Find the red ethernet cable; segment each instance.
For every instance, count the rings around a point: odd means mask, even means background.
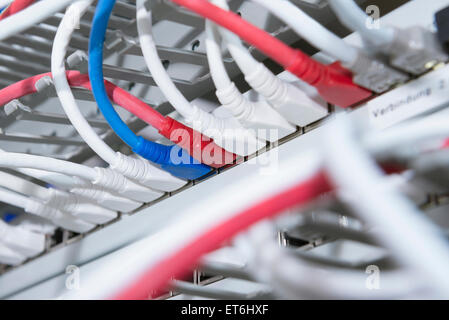
[[[109,96],[114,102],[157,129],[163,136],[170,140],[189,152],[191,156],[205,164],[213,167],[218,168],[231,163],[235,160],[235,155],[228,152],[215,144],[213,140],[169,117],[165,117],[142,101],[126,91],[110,82],[105,80],[106,89]],[[35,86],[36,82],[45,77],[51,77],[51,73],[43,73],[20,81],[0,90],[0,105],[4,105],[11,101],[36,92],[37,90]],[[82,74],[77,71],[67,71],[67,76],[70,86],[75,87],[82,87],[91,91],[91,87],[88,75]]]
[[[442,149],[449,149],[449,139],[445,140],[442,146]]]
[[[330,191],[333,189],[324,172],[320,172],[307,180],[300,183],[291,188],[276,195],[240,212],[221,224],[211,229],[206,231],[191,242],[186,244],[183,248],[170,255],[150,268],[129,286],[112,298],[121,300],[142,299],[146,299],[154,293],[162,292],[173,278],[180,278],[187,274],[198,262],[203,255],[219,248],[227,241],[257,222],[273,217],[289,208],[306,204],[315,199],[322,194]]]
[[[21,11],[35,2],[35,0],[16,0],[8,6],[0,15],[0,20],[4,20],[3,19],[16,13]]]
[[[188,274],[198,263],[203,255],[218,249],[225,243],[254,224],[263,220],[272,218],[290,208],[305,205],[323,194],[333,191],[334,187],[323,170],[310,178],[276,195],[248,208],[233,216],[219,225],[207,230],[192,241],[166,258],[158,262],[142,274],[132,283],[116,295],[112,296],[112,299],[122,300],[145,299],[159,296],[167,287],[172,279],[179,279]],[[392,164],[385,163],[381,166],[387,175],[398,174],[404,171],[403,167]]]
[[[172,0],[173,2],[190,10],[200,15],[233,32],[271,58],[280,64],[287,70],[306,82],[315,87],[323,98],[330,103],[343,107],[348,107],[367,99],[373,94],[369,91],[360,87],[353,83],[351,72],[343,68],[339,63],[335,63],[328,66],[322,64],[312,59],[301,51],[290,47],[274,37],[244,20],[238,15],[214,5],[206,0]]]
[[[203,255],[218,249],[225,243],[254,224],[263,220],[272,218],[290,208],[306,205],[321,195],[333,191],[334,187],[323,170],[310,178],[297,184],[289,189],[248,208],[233,216],[219,225],[207,230],[192,241],[166,258],[158,262],[142,274],[131,284],[112,298],[119,300],[146,299],[159,296],[167,287],[172,279],[179,279],[188,274],[198,263]],[[387,175],[403,173],[404,168],[398,165],[383,163],[382,168]]]

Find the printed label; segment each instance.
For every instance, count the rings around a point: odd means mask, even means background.
[[[449,66],[445,66],[388,93],[368,102],[370,124],[377,129],[385,129],[407,119],[443,106],[449,102]]]

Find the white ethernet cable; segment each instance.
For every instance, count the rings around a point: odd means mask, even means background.
[[[328,0],[330,5],[337,15],[341,23],[350,29],[359,32],[367,49],[374,53],[382,53],[388,56],[390,64],[395,67],[410,73],[418,75],[423,73],[438,63],[448,61],[449,57],[444,51],[439,42],[435,34],[423,27],[419,26],[414,26],[404,29],[393,27],[377,26],[373,28],[368,27],[367,23],[371,18],[352,0]]]
[[[0,201],[23,209],[28,213],[36,215],[51,221],[56,225],[68,230],[79,233],[87,232],[93,229],[96,225],[74,217],[67,213],[61,211],[52,207],[48,206],[41,202],[2,188],[0,188]]]
[[[370,28],[367,26],[367,22],[369,22],[369,18],[365,12],[352,0],[328,0],[329,4],[337,15],[340,21],[351,30],[359,32],[368,47],[374,50],[381,50],[381,48],[390,46],[395,40],[395,32],[393,28],[386,27]]]
[[[302,37],[316,48],[346,64],[351,63],[356,60],[359,53],[357,49],[344,41],[308,15],[295,5],[288,0],[251,0],[263,6],[293,29],[296,33]]]
[[[449,248],[446,237],[442,231],[430,221],[409,201],[397,190],[385,184],[385,180],[382,171],[372,159],[358,145],[349,125],[342,116],[328,125],[328,134],[323,141],[325,147],[324,156],[326,163],[327,172],[332,180],[339,188],[338,195],[353,208],[362,219],[379,230],[379,243],[392,250],[401,265],[406,265],[413,271],[419,272],[425,279],[428,286],[434,290],[442,298],[449,298],[449,279],[447,275],[447,267],[449,263]]]
[[[36,24],[54,15],[54,14],[67,6],[75,0],[41,0],[43,1],[38,1],[34,4],[15,14],[0,21],[0,41],[19,33]]]
[[[94,202],[103,207],[115,211],[130,212],[141,206],[141,203],[127,198],[118,196],[107,191],[100,187],[95,186],[91,183],[85,180],[58,173],[36,169],[24,168],[12,168],[16,171],[55,186],[63,190],[69,191],[78,196],[84,201],[85,200]]]
[[[8,265],[15,266],[19,265],[24,262],[27,258],[6,246],[0,243],[0,263],[3,264]]]
[[[303,127],[325,117],[328,113],[326,102],[320,98],[317,100],[311,98],[300,88],[291,83],[283,81],[275,75],[262,63],[253,58],[246,47],[242,43],[239,37],[226,29],[217,27],[232,56],[245,77],[245,79],[255,91],[265,98],[273,107],[277,111],[290,122],[296,125]],[[226,1],[214,0],[214,4],[228,10],[229,8]],[[310,86],[301,80],[297,80],[303,87],[310,88],[309,91],[316,92],[315,88]]]
[[[379,93],[385,92],[393,86],[408,80],[409,76],[388,66],[377,58],[368,56],[360,50],[353,47],[327,29],[296,6],[287,0],[253,0],[266,8],[292,28],[297,34],[301,36],[317,48],[339,60],[343,66],[354,72],[354,82],[364,87]]]
[[[394,154],[398,155],[411,156],[415,153],[422,151],[422,145],[426,142],[437,143],[449,137],[449,122],[447,113],[442,114],[438,113],[428,116],[424,119],[418,119],[378,132],[367,133],[362,139],[362,144],[372,153],[376,156],[381,156],[384,154],[390,155]]]
[[[266,143],[258,139],[253,131],[246,129],[234,118],[220,118],[208,113],[196,106],[191,104],[176,87],[164,67],[159,57],[156,46],[152,34],[152,13],[145,8],[145,0],[137,0],[136,6],[136,17],[140,44],[147,66],[151,73],[157,85],[171,104],[186,120],[189,124],[202,133],[213,139],[216,144],[228,151],[242,156],[246,156],[255,152],[265,147]]]
[[[55,234],[55,230],[59,227],[49,220],[35,215],[24,214],[20,214],[15,216],[13,220],[11,221],[11,225],[20,227],[23,229],[40,234],[43,234],[47,236],[51,236]]]
[[[264,100],[255,102],[250,100],[242,94],[228,76],[223,60],[216,27],[211,21],[206,20],[205,26],[206,34],[206,48],[210,72],[216,88],[216,94],[221,104],[232,113],[235,118],[240,121],[244,127],[255,129],[256,133],[263,132],[257,129],[262,129],[265,131],[273,129],[278,130],[278,138],[284,137],[296,131],[296,129]],[[275,142],[265,135],[259,138]]]
[[[6,7],[14,1],[15,0],[0,0],[0,8],[4,8]]]
[[[379,93],[384,92],[396,84],[405,82],[409,76],[391,68],[380,61],[366,55],[360,50],[353,47],[345,42],[309,16],[296,6],[287,0],[252,0],[266,8],[292,28],[297,34],[301,36],[317,48],[336,58],[347,68],[354,72],[354,82],[362,86]],[[257,62],[247,51],[237,36],[225,29],[220,29],[228,44],[228,48],[238,64],[250,80],[260,83],[258,74],[254,70]],[[225,9],[229,9],[225,0],[213,0]],[[300,107],[305,108],[311,102],[306,103],[302,103]],[[251,59],[253,62],[249,65]]]
[[[0,159],[0,166],[11,168],[30,168],[56,172],[80,178],[88,181],[97,186],[125,197],[128,197],[134,200],[143,202],[155,200],[164,194],[150,189],[133,182],[117,172],[111,169],[101,168],[97,167],[93,168],[75,163],[47,157],[32,155],[17,153],[11,153],[2,151]]]
[[[0,244],[4,245],[18,253],[28,258],[33,257],[44,251],[45,247],[45,235],[29,231],[22,228],[18,226],[11,226],[4,222],[0,218]]]
[[[282,297],[289,299],[391,299],[405,298],[413,292],[420,290],[424,287],[423,283],[409,281],[417,275],[407,270],[383,271],[381,277],[381,290],[368,290],[366,286],[366,275],[365,270],[344,270],[340,268],[317,266],[312,263],[302,261],[291,254],[285,249],[281,248],[275,240],[276,230],[270,222],[262,222],[236,238],[234,244],[237,250],[248,259],[246,266],[255,279],[263,283],[267,283]]]
[[[76,102],[66,77],[65,57],[70,40],[79,19],[89,7],[93,0],[82,0],[74,3],[67,10],[59,26],[54,39],[51,60],[51,69],[55,88],[62,106],[69,119],[80,135],[87,144],[105,161],[110,164],[111,169],[116,170],[128,178],[136,181],[145,186],[158,190],[169,192],[174,191],[184,186],[187,182],[181,179],[176,178],[167,172],[154,166],[147,161],[140,158],[132,158],[118,152],[113,151],[97,134],[85,119]]]
[[[299,152],[283,164],[283,169],[275,175],[266,175],[260,176],[257,172],[248,177],[223,188],[218,194],[198,200],[173,223],[154,235],[146,237],[126,247],[107,256],[103,262],[90,270],[84,270],[83,287],[77,292],[72,291],[62,298],[71,299],[104,299],[121,289],[142,272],[175,252],[207,230],[211,230],[215,226],[219,225],[232,217],[241,210],[261,201],[272,194],[288,188],[317,174],[322,167],[319,154],[308,152]],[[246,190],[246,192],[234,192],[237,190]]]
[[[12,170],[42,181],[48,184],[56,187],[63,190],[68,191],[76,185],[76,181],[75,181],[74,177],[58,173],[47,171],[37,169],[23,168],[12,168]]]
[[[0,187],[6,188],[18,193],[40,200],[45,204],[56,209],[69,213],[74,216],[92,223],[99,224],[103,224],[109,222],[117,217],[117,213],[112,211],[82,200],[80,196],[52,188],[46,188],[24,179],[8,173],[0,171]]]

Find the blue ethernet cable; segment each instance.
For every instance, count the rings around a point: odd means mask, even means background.
[[[193,158],[183,149],[176,145],[172,146],[166,146],[147,140],[142,137],[136,135],[123,121],[117,113],[114,108],[108,97],[104,83],[103,66],[103,49],[106,31],[109,19],[116,0],[99,0],[95,12],[92,25],[89,42],[89,76],[94,96],[100,110],[111,127],[115,132],[126,144],[130,146],[135,153],[158,165],[163,169],[180,178],[188,179],[192,180],[197,179],[207,174],[213,170],[209,166],[202,164]],[[180,160],[175,163],[173,159]]]

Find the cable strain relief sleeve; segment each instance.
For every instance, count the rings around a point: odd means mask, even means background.
[[[132,151],[135,153],[152,162],[161,165],[167,163],[170,156],[170,147],[163,145],[147,140],[142,137],[138,137],[138,144],[133,147]]]
[[[142,183],[146,181],[146,179],[150,174],[150,164],[143,160],[138,158],[133,158],[125,155],[119,152],[117,152],[116,162],[110,166],[110,168],[124,175],[124,176]]]
[[[241,93],[237,88],[233,82],[226,88],[220,89],[216,91],[217,97],[221,104],[226,108],[239,120],[244,121],[248,119],[253,111],[253,106]]]
[[[196,160],[210,166],[217,168],[234,161],[235,155],[218,146],[214,141],[214,140],[198,131],[193,129],[167,116],[167,126],[159,133],[185,150]]]
[[[316,88],[323,99],[330,103],[344,108],[349,107],[367,99],[372,96],[372,92],[356,85],[352,79],[352,73],[341,66],[339,62],[334,63],[326,66],[312,59],[304,59],[304,54],[298,51],[298,55],[296,60],[287,70]]]
[[[193,128],[195,129],[216,141],[222,141],[222,135],[225,131],[226,127],[223,119],[218,118],[211,114],[201,109],[195,105],[192,105],[193,111],[190,117],[186,119],[187,123]]]
[[[104,201],[105,199],[106,193],[101,187],[93,186],[89,186],[81,187],[83,186],[79,186],[72,188],[70,191],[75,195],[91,200],[95,201],[96,203],[100,203]]]
[[[120,193],[125,191],[127,181],[126,177],[119,173],[109,168],[104,168],[96,167],[95,170],[97,174],[96,179],[92,183],[108,190],[111,190]]]
[[[9,228],[9,225],[7,224],[1,220],[0,221],[0,239],[1,239],[5,238]]]
[[[289,66],[285,69],[287,70],[309,84],[314,86],[322,80],[325,76],[327,69],[327,67],[316,61],[310,58],[302,52],[296,49],[296,58],[294,62]]]
[[[258,67],[254,69],[252,73],[245,76],[245,79],[251,87],[268,100],[272,101],[276,101],[282,99],[286,95],[288,91],[287,87],[283,81],[275,75],[262,63],[258,63]]]
[[[193,105],[193,111],[190,117],[186,119],[187,123],[200,132],[214,139],[216,138],[221,139],[221,134],[226,128],[223,120],[218,118],[211,114],[201,109],[195,105]]]
[[[202,151],[208,144],[213,143],[213,140],[208,137],[203,135],[199,132],[189,127],[170,117],[166,117],[167,121],[167,126],[162,130],[160,132],[163,136],[171,141],[180,147],[185,150],[195,159],[201,162]]]
[[[223,134],[226,134],[227,128],[225,120],[217,117],[201,109],[195,105],[192,106],[194,111],[189,119],[185,119],[192,127],[196,129],[203,134],[211,138],[215,141],[223,141]],[[218,157],[217,153],[211,158],[219,159],[219,165],[217,165],[217,161],[212,161],[212,163],[208,164],[214,167],[221,167],[225,164],[231,163],[236,157],[236,155],[230,152],[228,152],[214,143],[214,147],[216,147],[216,150],[223,150],[223,153]]]
[[[175,145],[170,147],[170,152],[171,156],[165,165],[161,165],[161,169],[162,168],[170,173],[174,176],[184,179],[193,180],[198,179],[202,177],[211,172],[211,167],[201,163],[189,156],[187,152],[179,146]]]
[[[45,202],[46,205],[51,207],[61,209],[59,210],[70,211],[75,210],[78,204],[78,197],[76,197],[71,194],[66,193],[62,191],[54,189],[50,189],[50,195],[49,199]]]
[[[25,211],[27,212],[50,220],[55,219],[61,216],[62,214],[59,210],[43,204],[37,201],[30,201],[26,204]]]
[[[79,177],[74,176],[73,179],[74,184],[73,188],[88,188],[93,186],[91,182],[86,180]]]

